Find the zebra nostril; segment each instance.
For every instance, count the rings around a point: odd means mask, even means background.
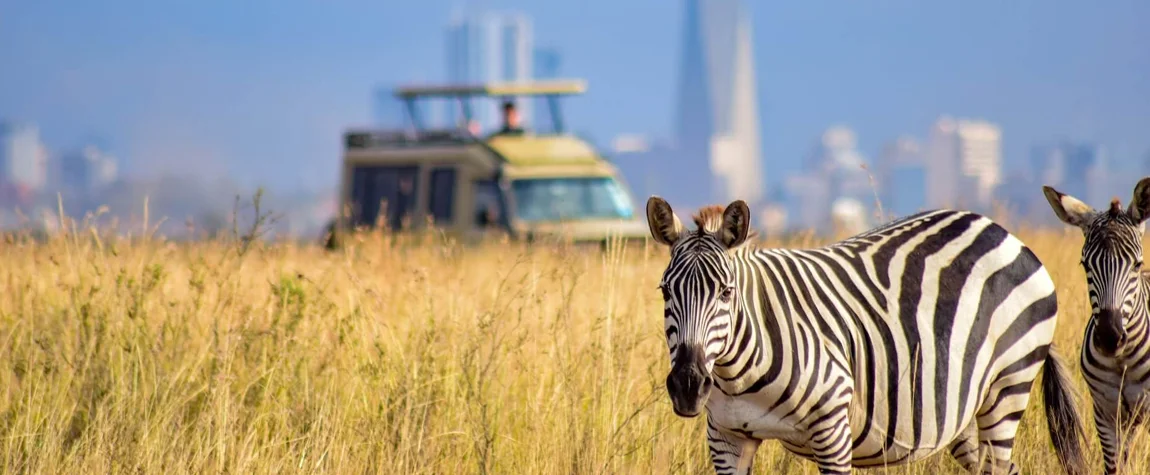
[[[712,387],[713,383],[713,378],[707,375],[703,380],[700,389],[700,393],[708,391]]]

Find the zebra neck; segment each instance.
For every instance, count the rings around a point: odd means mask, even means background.
[[[1140,327],[1146,327],[1148,316],[1148,309],[1150,309],[1150,302],[1147,301],[1150,299],[1150,272],[1140,273],[1139,288],[1140,295],[1137,297],[1135,307],[1132,311],[1130,317],[1125,325],[1125,330],[1129,336],[1132,331],[1136,331]]]
[[[789,342],[797,336],[798,315],[792,310],[779,307],[775,300],[779,298],[779,292],[786,293],[790,290],[781,275],[776,275],[764,253],[771,251],[740,252],[734,261],[736,276],[741,290],[737,310],[732,313],[732,331],[729,335],[726,348],[716,361],[713,371],[724,391],[739,392],[762,379],[788,357],[784,352],[791,348]]]
[[[1145,342],[1144,336],[1150,323],[1150,284],[1150,271],[1141,274],[1138,289],[1139,294],[1136,299],[1134,307],[1126,319],[1123,326],[1123,332],[1126,338],[1126,342],[1123,346],[1118,348],[1116,358],[1121,366],[1133,365],[1137,366],[1145,362],[1150,356],[1150,348],[1146,345],[1140,345],[1134,342]]]

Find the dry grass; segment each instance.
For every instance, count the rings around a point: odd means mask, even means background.
[[[86,235],[54,238],[46,244],[0,244],[0,468],[9,473],[711,473],[702,418],[683,420],[672,415],[663,384],[668,365],[656,282],[666,260],[663,249],[617,248],[605,253],[491,244],[470,250],[425,237],[419,242],[367,234],[337,253],[293,244],[256,245],[241,256],[239,245],[224,241],[177,245],[155,240],[128,241]],[[1088,307],[1077,252],[1081,238],[1073,234],[1025,232],[1021,235],[1050,267],[1063,309],[1056,346],[1071,362],[1084,416],[1090,418],[1076,355]],[[1061,473],[1047,437],[1037,384],[1015,454],[1025,473]],[[766,443],[756,459],[757,473],[816,473],[814,465],[788,455],[774,443]],[[889,473],[957,473],[957,466],[945,454]],[[1089,439],[1091,461],[1100,470],[1097,443]],[[1135,472],[1148,473],[1150,464],[1142,461]],[[775,245],[804,246],[814,243],[790,242]]]

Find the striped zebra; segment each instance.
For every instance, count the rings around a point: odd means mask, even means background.
[[[1144,222],[1150,215],[1150,176],[1136,183],[1129,208],[1124,210],[1116,197],[1110,204],[1109,209],[1099,212],[1072,196],[1064,194],[1048,186],[1043,187],[1044,194],[1057,217],[1066,223],[1080,228],[1084,235],[1081,257],[1091,306],[1091,317],[1086,326],[1080,361],[1093,401],[1094,419],[1103,453],[1106,474],[1116,473],[1119,462],[1119,425],[1139,426],[1150,413],[1146,407],[1150,400],[1150,318],[1146,305],[1150,295],[1150,271],[1142,270]],[[1128,448],[1122,446],[1121,460],[1128,458]]]
[[[655,241],[669,247],[670,259],[659,284],[665,303],[665,330],[672,364],[666,383],[675,415],[695,418],[706,408],[707,438],[715,472],[750,474],[754,455],[762,440],[777,440],[789,451],[817,464],[821,473],[849,473],[851,469],[903,464],[925,458],[946,448],[966,471],[987,473],[1018,473],[1011,459],[1017,428],[1027,404],[1034,379],[1043,371],[1043,392],[1051,437],[1060,461],[1071,474],[1082,473],[1081,426],[1063,364],[1050,349],[1057,318],[1055,287],[1043,265],[1022,242],[985,217],[968,212],[943,210],[918,213],[829,246],[813,249],[754,249],[749,246],[750,213],[745,201],[703,208],[694,217],[696,229],[686,231],[666,200],[653,195],[647,202],[648,227]]]

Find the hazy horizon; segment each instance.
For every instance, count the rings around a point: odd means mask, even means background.
[[[373,87],[398,81],[442,80],[445,70],[444,31],[457,2],[251,2],[241,5],[216,0],[189,5],[161,5],[135,0],[103,5],[75,1],[0,4],[0,62],[10,74],[0,76],[0,118],[36,122],[50,145],[64,147],[98,136],[129,163],[120,169],[131,174],[165,171],[208,178],[226,176],[247,187],[330,189],[336,182],[342,129],[370,123]],[[1150,44],[1150,31],[1142,27],[1150,4],[1129,0],[1087,5],[1065,0],[934,4],[893,1],[861,3],[826,1],[765,5],[748,2],[753,28],[766,182],[773,185],[794,170],[825,128],[842,123],[857,131],[861,151],[872,161],[884,143],[906,133],[921,138],[939,114],[988,119],[1003,127],[1004,173],[1022,164],[1033,145],[1062,137],[1102,142],[1121,164],[1141,163],[1150,151],[1150,58],[1141,45]],[[535,46],[556,48],[562,55],[561,73],[589,80],[589,94],[565,102],[569,125],[605,146],[619,133],[644,133],[660,139],[669,132],[680,49],[681,5],[645,0],[536,4],[522,0],[481,2],[493,10],[518,10],[533,17]]]

